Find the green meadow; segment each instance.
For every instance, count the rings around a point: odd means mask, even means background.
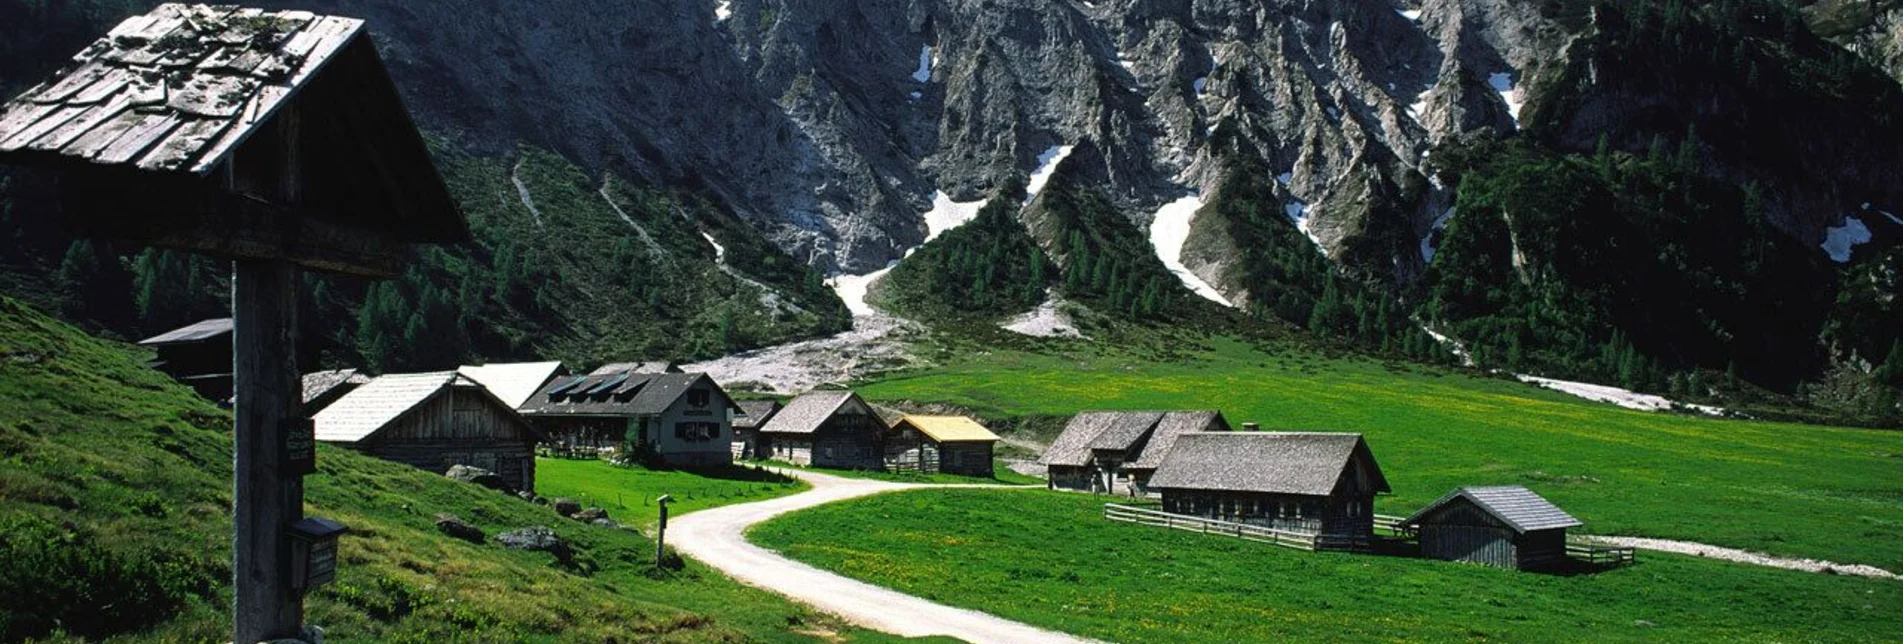
[[[1263,428],[1362,432],[1395,491],[1377,501],[1378,512],[1404,515],[1460,485],[1524,484],[1583,520],[1590,533],[1675,538],[1903,571],[1903,432],[1719,419],[1630,411],[1512,382],[1430,367],[1326,356],[1305,347],[1261,347],[1229,338],[1201,338],[1183,334],[1140,349],[1116,350],[1085,342],[1042,344],[1039,348],[949,352],[936,367],[865,383],[857,390],[870,399],[892,403],[941,403],[964,407],[1007,427],[1012,419],[1071,414],[1084,409],[1220,408],[1232,423],[1259,422]]]
[[[994,476],[989,478],[933,472],[929,473],[893,471],[846,470],[803,467],[786,461],[769,460],[757,462],[761,465],[780,470],[793,469],[815,471],[834,476],[902,483],[934,484],[997,485],[1044,485],[1044,479],[1019,474],[1009,469],[1005,461],[994,459]]]
[[[781,517],[753,529],[751,540],[804,562],[950,605],[966,607],[1057,630],[1117,642],[1172,643],[1402,641],[1615,642],[1883,642],[1903,639],[1903,582],[1786,571],[1698,558],[1642,552],[1634,565],[1590,575],[1556,576],[1426,560],[1331,553],[1311,553],[1213,536],[1107,521],[1101,517],[1102,498],[1037,490],[912,490],[841,502]]]
[[[617,466],[601,460],[537,458],[537,493],[549,499],[564,497],[575,499],[585,506],[598,506],[608,511],[611,519],[630,526],[645,526],[657,520],[659,509],[656,500],[664,494],[670,497],[670,513],[676,515],[717,506],[768,499],[804,491],[811,486],[761,467],[745,465],[709,470],[667,470]]]

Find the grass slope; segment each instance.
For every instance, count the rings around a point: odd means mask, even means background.
[[[1590,532],[1674,538],[1903,570],[1903,437],[1903,433],[1683,417],[1621,410],[1510,382],[1354,359],[1332,359],[1294,349],[1264,349],[1219,337],[1194,344],[1185,337],[1177,359],[1166,361],[1099,347],[1041,353],[996,351],[950,360],[940,367],[865,385],[857,391],[872,400],[954,404],[991,418],[1072,413],[1084,409],[1216,408],[1233,423],[1260,422],[1262,427],[1364,432],[1396,492],[1377,501],[1378,511],[1405,515],[1459,485],[1525,484],[1582,519]]]
[[[1895,582],[1765,569],[1690,557],[1643,553],[1634,566],[1595,575],[1560,577],[1414,559],[1303,552],[1209,536],[1102,520],[1099,498],[1041,491],[931,490],[874,496],[787,515],[753,529],[753,540],[804,562],[937,601],[1105,640],[1131,642],[1417,641],[1894,641],[1903,635],[1903,586]]]
[[[891,471],[848,470],[824,468],[810,468],[779,460],[761,461],[765,465],[778,468],[803,469],[841,477],[904,483],[939,484],[1020,485],[1044,485],[1044,479],[1022,475],[1010,470],[1005,461],[994,459],[994,476],[989,478],[936,472],[930,473]]]
[[[654,500],[663,495],[671,495],[670,514],[676,515],[717,506],[768,499],[797,493],[811,488],[804,483],[767,470],[744,466],[712,472],[695,472],[614,466],[605,461],[537,458],[537,493],[549,498],[570,497],[586,505],[605,508],[614,520],[627,525],[644,526],[657,520],[659,511]]]
[[[154,642],[221,642],[228,634],[230,519],[230,416],[140,364],[147,356],[127,346],[102,342],[0,297],[0,562],[0,642],[30,638]],[[549,509],[412,468],[322,446],[317,457],[321,471],[307,478],[307,512],[341,520],[353,530],[341,543],[339,579],[310,595],[307,615],[337,642],[486,642],[553,641],[812,642],[838,627],[787,601],[738,584],[691,562],[678,571],[652,567],[652,542],[635,531],[587,526],[557,517]],[[557,565],[551,556],[445,538],[432,525],[437,512],[452,512],[491,534],[536,524],[551,527],[579,550],[574,565]],[[882,635],[847,632],[840,635],[855,641],[885,641]]]

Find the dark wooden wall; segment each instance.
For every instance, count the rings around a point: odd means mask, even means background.
[[[458,387],[409,413],[356,448],[377,457],[440,473],[459,463],[494,471],[518,489],[533,490],[535,480],[534,433],[522,418],[478,389]]]
[[[1359,550],[1371,547],[1373,536],[1372,494],[1361,496],[1336,495],[1326,496],[1289,495],[1239,491],[1195,490],[1165,488],[1161,490],[1164,511],[1173,513],[1319,535],[1318,549]]]
[[[938,471],[944,473],[989,478],[994,476],[993,458],[994,442],[955,442],[937,444],[937,459]]]
[[[1468,562],[1509,569],[1536,569],[1562,563],[1565,558],[1565,531],[1561,529],[1537,531],[1520,534],[1498,518],[1461,497],[1421,518],[1418,530],[1422,556],[1439,560]]]

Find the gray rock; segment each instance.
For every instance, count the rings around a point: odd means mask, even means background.
[[[571,517],[582,511],[582,506],[578,501],[567,498],[556,498],[553,502],[553,509],[560,515],[564,517]]]
[[[576,521],[587,522],[592,522],[598,520],[607,519],[608,515],[606,510],[598,507],[590,507],[568,516]]]
[[[525,501],[534,502],[540,502],[540,497],[533,492],[526,490],[516,492],[518,497]]]
[[[480,544],[484,542],[485,536],[481,529],[469,524],[453,514],[442,513],[435,516],[435,525],[440,531],[449,536],[473,543]]]
[[[444,475],[450,479],[498,490],[509,490],[510,486],[501,476],[488,470],[471,466],[458,464],[451,467]]]
[[[613,521],[606,518],[596,518],[589,523],[601,527],[614,528],[619,527],[618,524]]]
[[[518,550],[548,552],[564,562],[570,560],[574,554],[571,546],[551,529],[543,526],[535,526],[497,534],[495,540],[506,548]]]

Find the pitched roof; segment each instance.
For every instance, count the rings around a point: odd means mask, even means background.
[[[1000,440],[998,436],[970,418],[963,416],[934,416],[906,415],[900,419],[899,424],[912,426],[936,442],[994,442]]]
[[[459,367],[457,372],[485,386],[505,404],[513,408],[519,408],[561,372],[562,366],[560,362],[506,363]]]
[[[1164,414],[1138,456],[1124,465],[1124,469],[1152,470],[1158,468],[1179,437],[1188,433],[1214,430],[1227,432],[1230,428],[1226,420],[1219,411],[1205,410],[1201,411],[1175,411]]]
[[[302,402],[309,403],[342,386],[360,386],[371,381],[370,377],[359,373],[356,368],[312,372],[302,377]]]
[[[445,391],[458,377],[456,372],[444,372],[387,375],[376,378],[341,398],[313,416],[316,440],[328,442],[354,443],[365,439]]]
[[[1522,533],[1533,531],[1576,527],[1584,524],[1522,485],[1463,487],[1447,494],[1409,517],[1402,525],[1416,525],[1429,514],[1459,499],[1465,499],[1477,507],[1506,523],[1516,531]]]
[[[870,406],[851,391],[812,391],[795,398],[770,419],[759,430],[764,433],[810,434],[816,431],[839,411],[848,406],[855,405],[861,408],[864,413],[875,414]]]
[[[715,396],[712,404],[724,405],[724,410],[738,407],[711,378],[701,373],[669,373],[661,374],[619,373],[610,375],[577,376],[556,378],[517,408],[525,414],[552,416],[595,416],[628,417],[662,414],[697,384],[705,381]]]
[[[1148,484],[1155,488],[1201,489],[1323,496],[1329,495],[1358,452],[1369,460],[1374,489],[1385,493],[1389,488],[1360,434],[1301,432],[1198,432],[1179,436]]]
[[[1123,448],[1107,447],[1103,449],[1127,449],[1129,443],[1141,438],[1163,415],[1159,412],[1087,411],[1075,415],[1040,458],[1039,463],[1047,465],[1070,466],[1082,466],[1089,463],[1092,449],[1097,448],[1099,441],[1106,445],[1123,445]]]
[[[231,333],[234,327],[233,318],[219,318],[205,320],[142,340],[138,344],[145,346],[155,346],[201,342],[213,339]]]
[[[622,373],[681,373],[682,371],[676,364],[670,361],[646,361],[644,362],[623,362],[606,364],[593,371],[588,375],[616,375]]]
[[[266,11],[229,6],[162,4],[148,14],[129,17],[73,58],[68,69],[9,103],[0,124],[0,151],[36,151],[97,164],[133,166],[151,171],[186,171],[203,176],[227,157],[363,31],[363,20],[297,11]]]
[[[748,429],[755,429],[760,427],[780,410],[780,402],[773,400],[755,400],[737,402],[740,411],[736,413],[732,421],[735,428]]]

